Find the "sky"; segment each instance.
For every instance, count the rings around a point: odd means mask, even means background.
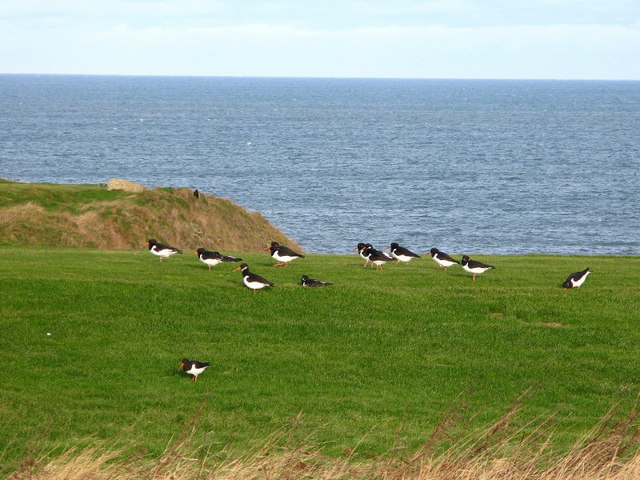
[[[640,0],[197,0],[0,0],[0,73],[217,76],[419,78],[589,79],[640,80]]]

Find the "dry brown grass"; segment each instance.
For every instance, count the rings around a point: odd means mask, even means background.
[[[258,213],[250,212],[228,200],[201,194],[199,198],[194,197],[190,189],[155,189],[137,193],[123,193],[115,200],[90,202],[79,205],[67,205],[63,203],[55,208],[45,208],[36,202],[23,203],[0,208],[0,243],[23,246],[84,247],[97,248],[140,249],[150,237],[183,249],[195,249],[201,246],[211,250],[234,251],[262,251],[269,242],[276,241],[300,250],[299,246],[271,224]]]
[[[356,448],[346,449],[344,458],[334,458],[323,455],[322,449],[309,447],[305,442],[294,443],[285,431],[276,435],[262,448],[244,455],[233,455],[224,450],[212,452],[205,447],[191,445],[196,421],[192,420],[181,436],[169,445],[163,455],[156,459],[141,455],[130,455],[125,459],[123,452],[95,447],[81,450],[71,449],[51,460],[29,458],[9,476],[9,480],[212,480],[473,480],[634,480],[640,479],[640,462],[638,416],[636,406],[620,415],[613,410],[590,432],[567,451],[557,453],[552,447],[550,427],[553,423],[553,416],[532,426],[513,428],[513,421],[520,407],[518,403],[498,421],[482,431],[465,432],[469,419],[464,419],[464,408],[457,404],[442,419],[430,437],[413,455],[400,457],[393,455],[372,458],[359,455]]]

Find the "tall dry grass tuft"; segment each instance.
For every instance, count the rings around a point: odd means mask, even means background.
[[[409,456],[388,455],[372,458],[357,453],[357,446],[340,459],[324,455],[321,448],[310,447],[306,441],[293,442],[291,432],[278,432],[260,448],[242,455],[233,455],[224,450],[212,452],[204,445],[194,446],[192,442],[198,424],[197,413],[179,437],[168,445],[163,455],[156,459],[145,456],[124,456],[123,450],[117,451],[95,447],[79,451],[71,449],[51,460],[27,460],[9,476],[9,480],[274,480],[612,480],[636,480],[640,478],[640,449],[637,405],[619,414],[619,408],[614,408],[586,435],[566,452],[555,451],[551,442],[553,415],[537,423],[515,427],[522,398],[496,422],[479,431],[470,427],[473,416],[466,413],[467,407],[460,402],[447,412],[422,446]]]

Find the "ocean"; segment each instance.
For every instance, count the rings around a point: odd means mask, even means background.
[[[433,247],[455,254],[529,254],[640,255],[640,81],[442,80],[70,76],[48,75],[0,75],[0,177],[26,182],[97,183],[116,177],[149,186],[187,187],[227,199],[260,213],[310,253],[347,253],[360,241],[382,248],[395,241],[420,254]],[[225,250],[224,245],[205,246]]]

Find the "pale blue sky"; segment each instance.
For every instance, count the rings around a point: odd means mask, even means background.
[[[0,73],[45,73],[68,74],[296,76],[341,77],[622,79],[640,80],[640,0],[388,0],[351,1],[237,0],[0,0]]]

